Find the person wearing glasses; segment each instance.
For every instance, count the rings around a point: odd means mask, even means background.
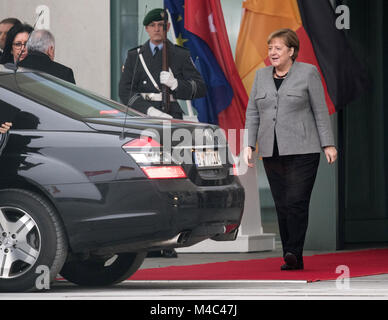
[[[52,75],[63,80],[70,82],[75,84],[74,74],[72,69],[66,66],[61,64],[54,61],[55,53],[55,41],[54,37],[50,31],[46,30],[36,30],[32,32],[30,37],[27,43],[27,49],[28,53],[26,57],[20,62],[19,66],[22,67],[38,70]]]
[[[28,24],[17,23],[8,31],[5,43],[3,54],[0,59],[0,64],[13,63],[17,63],[23,60],[27,55],[27,51],[26,44],[29,37],[29,34],[33,31],[33,27]]]
[[[121,77],[119,87],[119,95],[122,103],[150,116],[182,119],[183,112],[176,99],[187,100],[191,100],[205,96],[206,92],[206,86],[201,75],[196,69],[191,59],[189,50],[180,46],[174,45],[167,40],[168,58],[170,71],[162,71],[162,60],[163,38],[164,34],[163,25],[163,9],[157,8],[148,12],[143,21],[144,28],[150,38],[143,45],[128,51],[128,53]],[[162,96],[161,91],[162,85],[166,85],[169,89],[170,97],[170,110],[163,110],[162,105]],[[167,31],[171,25],[168,24]]]
[[[16,24],[21,23],[17,18],[7,18],[0,21],[0,57],[2,56],[5,45],[6,37],[9,30]]]

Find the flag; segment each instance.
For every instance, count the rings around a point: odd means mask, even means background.
[[[245,113],[248,100],[248,96],[242,83],[233,58],[224,21],[220,0],[164,0],[165,7],[169,10],[178,44],[188,48],[195,64],[205,81],[208,89],[206,97],[193,100],[193,104],[197,111],[199,121],[219,125],[228,134],[229,129],[239,130],[244,128],[245,120]],[[239,132],[237,132],[236,145],[231,146],[236,155],[240,150],[240,139]]]
[[[256,70],[266,66],[270,65],[267,49],[267,39],[270,33],[281,28],[290,28],[297,33],[300,43],[300,49],[297,61],[309,63],[315,65],[320,73],[325,93],[326,103],[330,114],[339,110],[356,98],[369,87],[366,73],[351,50],[343,30],[336,29],[336,17],[329,0],[246,0],[243,4],[244,11],[236,49],[236,64],[247,92],[251,90]]]

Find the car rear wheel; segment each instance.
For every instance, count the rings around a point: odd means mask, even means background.
[[[18,189],[0,190],[0,292],[16,292],[40,289],[48,289],[61,268],[67,256],[67,242],[63,226],[51,204],[38,194],[29,191]]]
[[[106,286],[115,284],[125,280],[137,271],[143,262],[147,252],[139,252],[137,253],[119,253],[109,257],[95,257],[84,260],[73,260],[65,263],[60,273],[66,280],[81,286]]]

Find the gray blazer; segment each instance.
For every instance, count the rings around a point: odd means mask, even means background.
[[[274,134],[276,132],[279,155],[302,154],[320,152],[323,147],[335,145],[327,107],[325,101],[324,91],[319,73],[316,67],[307,63],[294,62],[285,79],[277,92],[274,82],[272,66],[262,68],[257,71],[247,107],[245,128],[248,129],[248,145],[254,147],[258,144],[259,156],[266,157],[273,156]]]

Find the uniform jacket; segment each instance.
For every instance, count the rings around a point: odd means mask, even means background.
[[[277,91],[274,83],[272,66],[262,68],[257,71],[247,107],[245,128],[248,129],[248,145],[254,147],[258,144],[259,157],[272,157],[275,132],[278,146],[279,155],[302,154],[320,152],[324,146],[335,146],[327,107],[325,101],[324,91],[319,73],[315,66],[306,63],[294,62],[278,91]]]
[[[65,66],[50,59],[49,56],[41,52],[34,51],[27,54],[29,55],[19,63],[19,66],[32,69],[41,71],[47,73],[56,77],[75,84],[74,75],[72,69]]]
[[[149,70],[161,90],[162,87],[159,80],[162,69],[162,52],[160,51],[153,56],[149,44],[149,40],[145,44],[137,48],[129,50],[119,84],[119,95],[122,103],[127,105],[143,113],[147,113],[147,109],[151,106],[161,109],[162,102],[145,100],[139,93],[157,93],[160,92],[156,89],[147,75],[138,56],[138,48],[142,54],[145,62]],[[200,74],[196,69],[191,59],[189,51],[185,48],[174,45],[168,41],[168,56],[169,66],[178,82],[178,87],[171,93],[175,99],[188,100],[203,97],[206,93],[206,86]],[[182,110],[177,102],[170,103],[170,114],[174,115],[178,114],[182,115]],[[133,85],[131,79],[134,78]],[[135,76],[133,73],[136,68]]]

